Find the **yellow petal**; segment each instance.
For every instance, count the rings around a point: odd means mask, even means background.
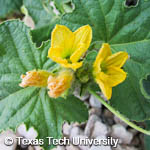
[[[121,52],[116,53],[108,57],[108,59],[106,61],[107,66],[113,66],[121,68],[125,63],[128,58],[128,53],[126,52],[121,51]]]
[[[62,49],[57,47],[58,48],[53,48],[51,47],[48,53],[48,57],[49,57],[54,61],[60,64],[62,64],[60,65],[66,68],[73,68],[71,69],[75,70],[81,67],[82,66],[82,62],[69,63],[67,59],[63,59],[60,55],[60,51],[62,51]]]
[[[74,70],[74,71],[82,66],[83,62],[75,62],[77,63],[73,63],[69,64],[71,63],[61,64],[61,65],[66,68],[70,68]]]
[[[57,57],[61,57],[61,54],[63,50],[63,48],[59,47],[54,47],[56,48],[51,47],[48,52],[48,57],[52,59],[53,56]]]
[[[97,82],[99,86],[102,91],[102,92],[107,99],[107,100],[111,99],[112,93],[112,87],[108,87],[110,86],[106,84],[108,83],[105,83],[99,79],[96,79]]]
[[[99,52],[94,63],[93,68],[94,68],[93,73],[96,74],[100,72],[101,70],[100,66],[103,61],[112,54],[111,51],[109,44],[105,43],[104,43],[99,51]]]
[[[64,59],[60,56],[61,52],[62,50],[63,52],[63,49],[59,47],[53,48],[52,46],[49,50],[48,55],[48,57],[52,59],[54,61],[60,64],[65,64],[69,62],[65,59]]]
[[[111,51],[109,44],[105,43],[104,43],[99,51],[99,52],[96,58],[95,64],[96,64],[100,61],[102,61],[106,59],[106,58],[112,54]]]
[[[82,43],[76,51],[72,54],[70,58],[71,62],[73,62],[73,63],[78,61],[80,58],[85,52],[85,46],[86,48],[85,44]]]
[[[70,55],[73,44],[74,39],[74,35],[72,31],[68,28],[66,26],[60,25],[56,25],[56,26],[52,32],[51,41],[51,47],[54,48],[59,47],[63,49],[64,50],[60,51],[60,55],[63,57],[66,57]]]
[[[124,70],[119,68],[113,67],[109,67],[107,73],[108,78],[106,79],[105,77],[105,80],[110,87],[113,87],[121,83],[125,80],[127,75],[126,72],[122,71]],[[103,78],[102,75],[101,78]]]
[[[92,30],[90,26],[88,25],[84,25],[86,26],[83,26],[78,29],[73,33],[75,37],[73,45],[72,50],[75,54],[73,54],[72,58],[72,62],[77,62],[80,58],[86,51],[89,47],[92,39]],[[75,52],[77,51],[80,53]]]

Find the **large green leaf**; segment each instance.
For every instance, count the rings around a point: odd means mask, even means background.
[[[130,59],[129,59],[124,67],[124,69],[127,73],[127,79],[121,84],[114,88],[113,89],[113,96],[111,100],[111,104],[128,117],[134,120],[141,121],[139,120],[149,119],[150,117],[150,101],[145,98],[142,94],[140,90],[140,85],[139,83],[141,78],[146,76],[145,75],[150,72],[149,66],[150,64],[150,53],[149,49],[150,45],[150,40],[142,40],[144,41],[130,43],[122,44],[111,45],[113,50],[115,51],[119,51],[123,50],[127,51],[130,56]]]
[[[38,50],[35,45],[31,40],[30,31],[23,23],[17,20],[12,21],[7,21],[0,25],[0,81],[0,132],[4,129],[10,128],[15,129],[20,124],[24,122],[28,128],[33,126],[38,133],[38,138],[44,138],[45,140],[44,148],[47,150],[53,147],[48,145],[46,138],[47,137],[61,138],[62,134],[62,124],[66,121],[71,122],[73,121],[82,122],[86,120],[88,116],[88,112],[86,106],[81,101],[76,98],[72,96],[67,97],[67,99],[60,98],[56,99],[53,99],[48,96],[46,88],[23,88],[25,89],[19,87],[20,79],[20,75],[30,70],[35,69],[41,69],[50,70],[56,65],[51,60],[47,58],[48,50],[50,46],[50,41],[44,43]]]
[[[71,13],[66,14],[61,17],[61,24],[67,25],[67,26],[73,30],[74,30],[81,26],[86,24],[90,24],[92,26],[93,30],[93,40],[94,40],[113,43],[122,43],[126,42],[137,41],[145,39],[147,39],[150,37],[149,30],[149,7],[150,3],[149,1],[141,0],[136,8],[128,8],[124,6],[126,1],[122,0],[93,0],[95,1],[87,0],[72,0],[72,2],[75,6],[75,10]],[[37,24],[43,24],[43,28],[46,29],[41,32],[46,34],[46,39],[48,34],[49,36],[52,27],[50,23],[52,19],[55,15],[50,7],[48,7],[48,11],[46,11],[45,2],[47,7],[50,4],[46,4],[47,0],[42,1],[40,0],[24,0],[24,4],[35,21],[36,22],[40,22]],[[62,7],[63,4],[69,1],[70,0],[64,0],[62,1],[58,4],[57,0],[54,0],[54,1],[56,5],[60,5],[58,8]],[[47,21],[42,21],[42,20],[46,20]],[[36,33],[40,32],[40,30]],[[142,17],[142,22],[141,20]]]
[[[22,0],[12,0],[14,1],[10,0],[0,0],[0,18],[4,18],[8,16],[7,15],[11,14],[9,13],[18,12],[19,11],[22,4]]]
[[[27,128],[32,127],[34,127],[37,132],[38,132],[38,137],[36,138],[43,139],[44,139],[44,146],[46,150],[48,150],[54,146],[48,146],[48,141],[45,137],[52,137],[56,139],[58,139],[62,137],[62,126],[64,122],[64,121],[73,122],[77,122],[75,121],[81,122],[85,121],[86,118],[87,120],[87,110],[86,108],[81,101],[76,98],[72,96],[70,96],[66,99],[59,98],[57,99],[51,99],[47,94],[47,90],[45,89],[31,88],[27,88],[21,90],[17,92],[0,101],[0,130],[7,129],[8,127],[14,130],[17,126],[23,122],[26,124]]]
[[[74,30],[81,26],[86,24],[90,24],[92,26],[93,30],[93,35],[94,40],[101,41],[118,44],[120,43],[124,43],[143,40],[144,39],[148,39],[150,36],[149,24],[150,20],[150,13],[149,15],[150,7],[150,1],[141,0],[136,8],[132,8],[130,9],[125,7],[124,4],[124,0],[93,0],[95,1],[87,0],[73,0],[74,5],[75,3],[75,8],[76,8],[74,12],[69,14],[66,14],[62,17],[61,22],[63,24]]]
[[[87,0],[73,0],[76,9],[72,13],[64,15],[61,20],[61,24],[66,25],[74,31],[79,27],[86,24],[90,24],[93,30],[93,41],[107,42],[111,45],[113,52],[117,52],[123,50],[128,52],[130,56],[130,60],[127,63],[124,68],[128,75],[126,81],[122,84],[113,89],[113,96],[110,102],[115,108],[126,116],[130,119],[134,120],[139,121],[150,118],[150,101],[145,98],[141,93],[140,89],[139,82],[141,78],[145,77],[146,74],[150,72],[149,65],[150,67],[150,25],[149,27],[150,21],[150,1],[140,0],[138,6],[134,8],[129,8],[125,7],[125,0],[93,0],[95,1]]]

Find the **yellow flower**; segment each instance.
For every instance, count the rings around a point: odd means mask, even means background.
[[[108,100],[111,98],[112,94],[112,87],[116,86],[125,80],[127,75],[126,74],[121,68],[125,63],[128,58],[128,53],[123,51],[112,54],[111,51],[109,44],[106,44],[106,43],[102,45],[102,47],[99,52],[94,63],[93,68],[93,74],[97,83],[98,83],[103,93]]]
[[[63,70],[62,72],[61,70],[57,76],[49,76],[48,81],[48,87],[49,91],[48,93],[50,97],[56,98],[60,96],[69,88],[70,88],[71,84],[73,80],[73,71],[69,70]]]
[[[19,86],[24,87],[32,86],[39,87],[45,87],[47,86],[47,82],[49,75],[50,75],[52,74],[46,71],[42,70],[35,71],[37,70],[33,70],[28,72],[27,71],[26,75],[21,75],[22,82],[19,84]]]
[[[90,26],[88,25],[83,26],[78,29],[74,32],[73,32],[68,28],[66,26],[60,25],[56,25],[56,26],[52,32],[51,43],[51,48],[49,49],[48,56],[50,58],[54,61],[60,64],[64,67],[67,68],[71,68],[74,70],[75,70],[83,65],[81,61],[79,63],[79,60],[84,54],[88,48],[91,42],[92,36],[92,30]]]

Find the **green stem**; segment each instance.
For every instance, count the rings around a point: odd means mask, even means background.
[[[114,114],[123,121],[131,127],[137,130],[138,131],[143,133],[147,135],[150,135],[150,131],[146,130],[142,128],[141,128],[135,124],[131,122],[121,114],[112,107],[106,102],[98,95],[95,93],[97,92],[95,92],[90,89],[87,90],[91,93],[89,94],[91,94],[97,98],[102,104]]]

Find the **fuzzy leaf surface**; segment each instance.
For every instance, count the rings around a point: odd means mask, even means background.
[[[22,123],[26,124],[27,128],[34,127],[38,134],[37,138],[44,139],[44,146],[45,150],[50,150],[53,146],[48,146],[48,140],[46,140],[46,137],[53,137],[57,139],[62,138],[62,126],[65,121],[72,122],[81,122],[86,121],[88,117],[88,113],[87,108],[80,100],[71,95],[64,99],[63,98],[53,99],[48,96],[46,88],[34,88],[36,87],[23,88],[19,87],[19,83],[21,82],[20,77],[21,74],[25,74],[25,72],[35,69],[39,69],[50,70],[55,67],[56,64],[47,58],[48,50],[50,46],[50,41],[45,42],[40,48],[36,48],[35,44],[32,42],[32,38],[30,34],[30,30],[21,22],[17,20],[12,21],[7,21],[0,25],[0,81],[0,131],[5,129],[10,128],[14,130]]]

